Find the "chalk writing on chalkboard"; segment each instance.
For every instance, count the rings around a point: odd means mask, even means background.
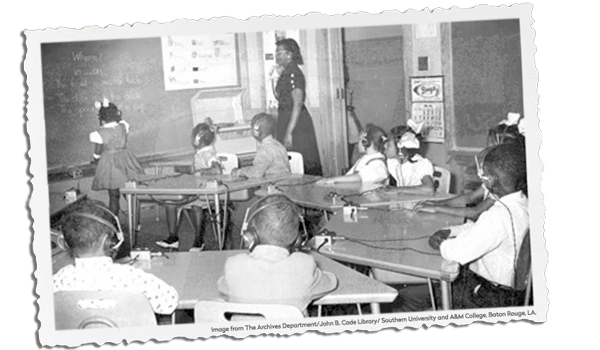
[[[65,170],[87,164],[91,161],[93,146],[89,140],[89,133],[100,127],[94,102],[106,97],[121,109],[124,119],[132,126],[127,146],[139,157],[150,157],[189,149],[188,131],[193,127],[189,101],[196,91],[165,91],[162,68],[161,42],[159,37],[150,38],[77,42],[50,43],[42,45],[42,66],[48,171],[52,172]]]

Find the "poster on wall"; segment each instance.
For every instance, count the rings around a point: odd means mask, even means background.
[[[165,91],[188,89],[194,89],[233,86],[238,85],[238,75],[236,41],[235,34],[228,34],[193,35],[175,36],[166,36],[161,38]]]
[[[441,102],[444,100],[443,93],[443,76],[433,76],[431,77],[410,77],[411,102]]]
[[[412,103],[412,119],[419,123],[422,122],[424,123],[423,131],[421,133],[425,142],[432,142],[443,143],[445,135],[444,116],[444,106],[443,102],[419,102],[417,103]]]

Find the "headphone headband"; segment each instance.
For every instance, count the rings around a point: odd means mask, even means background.
[[[115,245],[110,248],[113,250],[117,250],[121,246],[124,241],[124,235],[118,217],[108,209],[96,204],[94,204],[96,207],[101,209],[110,214],[114,219],[118,226],[116,227],[105,219],[89,213],[72,213],[67,216],[81,217],[89,219],[100,223],[104,225],[110,229],[114,234],[117,237],[118,241]]]
[[[240,234],[244,237],[247,233],[250,224],[257,215],[269,207],[277,204],[284,203],[290,206],[298,217],[303,226],[306,235],[306,229],[303,216],[301,215],[297,205],[284,195],[280,194],[273,194],[262,198],[247,209],[246,212]],[[303,237],[301,235],[297,235],[297,237],[290,247],[291,251],[301,242]],[[259,242],[259,236],[254,232],[255,238],[254,236],[255,242],[249,248],[251,252]],[[272,198],[276,196],[279,198],[271,202],[264,203],[268,198]]]

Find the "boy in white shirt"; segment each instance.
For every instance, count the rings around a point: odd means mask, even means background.
[[[479,176],[495,201],[491,208],[480,215],[477,221],[438,231],[430,239],[430,245],[435,248],[439,248],[442,256],[448,260],[455,261],[462,265],[461,272],[452,285],[453,308],[477,308],[512,306],[518,296],[514,289],[517,257],[524,237],[529,228],[529,222],[526,171],[526,157],[523,145],[513,143],[499,145],[492,148],[485,155],[478,170]]]

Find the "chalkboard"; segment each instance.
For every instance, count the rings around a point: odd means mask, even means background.
[[[52,173],[87,164],[92,160],[93,146],[89,141],[89,133],[99,127],[95,102],[107,98],[122,110],[123,118],[131,125],[128,147],[140,158],[180,152],[190,149],[189,135],[192,128],[191,98],[199,90],[165,91],[162,65],[161,38],[151,38],[77,42],[52,43],[42,44],[42,65],[48,170]]]
[[[523,113],[523,98],[521,52],[520,28],[518,19],[474,22],[453,22],[451,27],[454,103],[454,139],[456,148],[480,148],[486,146],[488,130],[505,118],[508,112]]]

